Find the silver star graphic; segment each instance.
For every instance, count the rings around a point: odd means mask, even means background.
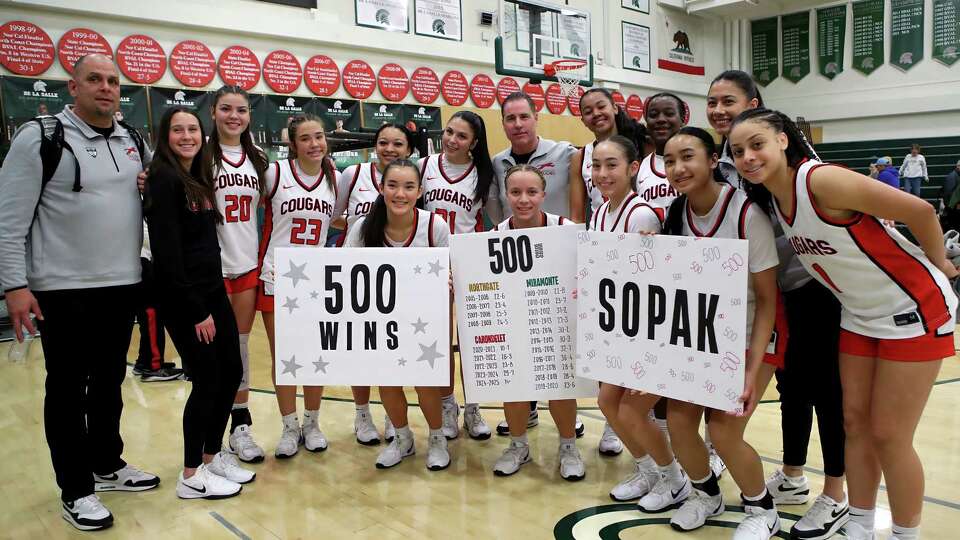
[[[397,361],[398,366],[405,366],[407,362],[404,358],[399,358]]]
[[[320,294],[316,291],[313,291],[310,293],[311,299],[317,299],[319,295]]]
[[[288,309],[291,314],[294,310],[300,308],[297,304],[297,298],[286,297],[286,301],[281,307]]]
[[[300,280],[310,280],[304,273],[305,268],[308,263],[304,263],[298,267],[291,259],[290,264],[290,270],[281,276],[290,278],[293,282],[293,285],[295,288]]]
[[[414,334],[419,333],[426,333],[425,330],[426,326],[430,323],[426,322],[423,322],[419,315],[417,322],[410,323],[414,328]]]
[[[428,263],[428,264],[430,268],[428,272],[428,273],[432,273],[438,276],[439,278],[439,273],[443,268],[440,264],[438,259],[437,261],[432,263]]]
[[[417,361],[418,362],[427,361],[431,368],[434,368],[435,360],[442,357],[443,355],[437,352],[437,348],[438,341],[434,341],[434,343],[428,347],[423,344],[418,344],[421,349],[421,354]]]
[[[422,267],[418,265],[413,268],[415,274],[421,274],[422,270]]]
[[[323,361],[322,356],[316,361],[312,363],[315,367],[315,373],[323,372],[325,374],[327,373],[326,370],[327,365],[330,363]]]
[[[289,360],[280,360],[284,366],[284,368],[281,374],[291,373],[296,378],[296,371],[302,367],[302,365],[298,364],[295,359],[295,355]]]

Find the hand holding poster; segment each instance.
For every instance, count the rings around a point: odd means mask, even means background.
[[[445,386],[449,383],[449,280],[447,248],[351,248],[329,249],[277,248],[276,252],[277,270],[275,289],[276,315],[276,382],[283,385],[328,385]]]
[[[572,248],[582,227],[561,226],[451,236],[450,241],[464,385],[467,402],[490,402],[562,399],[597,396],[596,382],[576,377],[573,358],[576,303],[574,299],[576,255]]]
[[[578,264],[577,371],[580,376],[727,411],[743,409],[738,400],[744,388],[746,338],[747,270],[747,242],[742,240],[623,234],[581,231],[579,235],[577,254]]]

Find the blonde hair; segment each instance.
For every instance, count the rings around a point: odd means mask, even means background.
[[[505,174],[504,184],[505,188],[508,188],[508,182],[510,177],[515,174],[521,172],[532,172],[542,181],[542,188],[545,192],[546,184],[546,178],[540,169],[534,166],[525,163],[514,165],[507,170]]]

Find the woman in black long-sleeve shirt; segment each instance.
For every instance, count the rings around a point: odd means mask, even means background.
[[[229,497],[239,494],[242,483],[253,481],[255,474],[240,467],[233,455],[222,451],[222,438],[242,373],[236,321],[223,284],[216,224],[222,219],[216,209],[209,160],[204,158],[205,136],[198,116],[190,110],[175,108],[166,111],[161,121],[156,150],[147,183],[147,220],[157,282],[162,292],[161,306],[168,315],[165,325],[191,374],[192,389],[183,412],[184,450],[184,467],[177,484],[177,495],[183,499]]]

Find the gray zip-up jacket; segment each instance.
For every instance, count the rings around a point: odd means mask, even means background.
[[[65,139],[76,155],[64,150],[58,168],[41,193],[42,164],[39,154],[41,130],[36,122],[28,122],[17,130],[0,173],[0,286],[6,291],[26,287],[40,291],[118,286],[139,283],[141,271],[139,257],[142,240],[142,222],[141,201],[136,183],[136,176],[144,167],[133,139],[124,128],[114,122],[114,130],[109,139],[97,133],[73,112],[73,106],[69,105],[57,116],[63,124]],[[74,172],[79,163],[81,170],[82,191],[73,192]],[[145,147],[143,160],[149,163],[150,151]]]
[[[577,148],[567,141],[554,141],[540,137],[536,148],[528,163],[540,169],[547,181],[546,196],[542,207],[543,211],[565,217],[569,216],[569,191],[570,161]],[[493,156],[492,161],[496,180],[491,187],[486,206],[486,211],[492,222],[496,224],[511,216],[512,212],[506,197],[507,193],[505,186],[505,172],[516,163],[511,153],[511,147]]]

